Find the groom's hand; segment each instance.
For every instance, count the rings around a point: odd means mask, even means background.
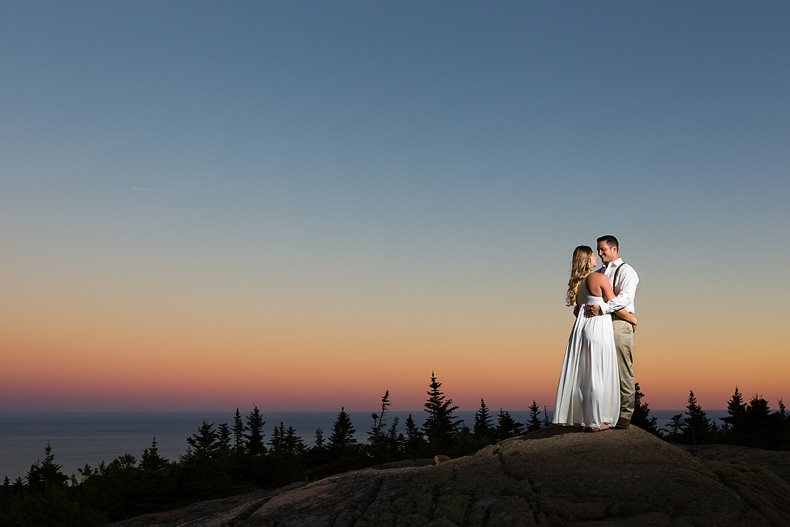
[[[584,309],[585,315],[587,317],[597,316],[601,314],[601,309],[600,305],[594,304],[587,304]]]

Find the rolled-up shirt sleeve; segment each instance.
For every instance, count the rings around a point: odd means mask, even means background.
[[[630,265],[622,269],[618,278],[619,292],[616,296],[602,307],[602,314],[612,313],[626,307],[629,312],[633,312],[635,296],[639,279],[635,270]]]

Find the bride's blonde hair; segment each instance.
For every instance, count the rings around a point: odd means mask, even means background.
[[[592,248],[588,246],[579,246],[574,249],[571,266],[570,278],[568,282],[568,289],[566,297],[566,305],[571,306],[575,305],[580,285],[583,280],[592,272],[593,268],[591,257],[594,254]]]

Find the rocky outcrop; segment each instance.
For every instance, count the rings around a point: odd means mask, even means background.
[[[406,527],[593,526],[606,527],[711,526],[790,527],[790,484],[774,472],[755,464],[717,459],[702,460],[635,427],[589,434],[570,427],[547,429],[485,448],[473,455],[428,466],[388,466],[345,473],[311,483],[294,485],[273,492],[252,494],[198,504],[176,511],[140,517],[114,524],[118,527],[376,527],[381,526]]]

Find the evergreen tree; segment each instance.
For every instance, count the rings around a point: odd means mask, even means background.
[[[315,431],[314,448],[321,449],[325,448],[324,442],[325,444],[322,427],[318,427]]]
[[[180,458],[183,464],[191,465],[205,465],[216,457],[219,446],[217,433],[212,422],[211,425],[204,419],[197,433],[187,438],[188,447],[186,453]]]
[[[405,423],[407,435],[407,440],[411,440],[417,438],[422,438],[423,436],[422,432],[415,422],[412,415],[409,414]]]
[[[386,420],[384,418],[390,406],[390,393],[388,389],[381,398],[381,411],[377,414],[375,413],[370,416],[373,418],[373,426],[368,434],[368,448],[372,459],[379,463],[383,463],[385,460],[390,459],[396,454],[398,449],[397,440],[397,430],[398,418],[396,417],[392,427],[388,430],[385,429]]]
[[[399,418],[394,416],[392,424],[389,429],[386,436],[386,441],[388,449],[387,455],[391,458],[399,458],[403,453],[405,442],[405,438],[402,433],[399,433],[397,429],[399,422]]]
[[[247,429],[249,433],[244,435],[245,441],[246,453],[254,457],[263,456],[266,452],[266,448],[264,442],[264,434],[263,429],[265,422],[256,405],[253,410],[247,417]]]
[[[282,420],[277,428],[274,429],[270,443],[270,454],[282,456],[295,456],[304,453],[305,447],[303,440],[297,435],[294,428],[290,426],[286,429]]]
[[[472,454],[480,449],[481,442],[475,438],[472,431],[469,427],[462,423],[460,430],[456,435],[448,452],[449,457],[458,457]]]
[[[85,471],[81,471],[85,477],[78,488],[80,500],[89,504],[94,508],[104,511],[110,520],[117,520],[126,515],[133,516],[144,512],[146,506],[141,503],[141,493],[144,489],[144,484],[158,478],[163,473],[142,471],[135,457],[129,453],[118,457],[109,463],[101,462],[95,471],[86,464]]]
[[[35,491],[42,492],[49,487],[65,488],[67,482],[69,478],[61,471],[62,465],[55,463],[51,445],[49,442],[45,450],[45,457],[43,461],[37,461],[31,465],[30,469],[27,475],[27,482],[30,489]]]
[[[305,461],[308,466],[317,467],[325,464],[329,462],[331,458],[329,450],[327,446],[327,442],[325,438],[323,429],[319,427],[315,430],[313,446],[306,451],[305,456]]]
[[[790,449],[790,413],[788,413],[781,397],[778,401],[778,405],[779,409],[777,413],[782,425],[781,439],[782,449]]]
[[[368,435],[369,448],[371,456],[377,463],[382,463],[390,449],[387,443],[387,434],[385,431],[385,416],[391,403],[389,401],[389,393],[387,389],[381,400],[381,409],[379,413],[372,413],[373,425]]]
[[[284,440],[285,430],[283,422],[281,420],[279,427],[275,426],[272,432],[270,441],[269,442],[269,454],[276,454],[281,453],[284,449]]]
[[[343,406],[333,425],[333,429],[328,440],[329,449],[337,452],[345,450],[347,446],[357,443],[357,441],[354,437],[355,429],[350,419],[350,416],[345,411]]]
[[[756,394],[749,403],[746,408],[745,414],[749,417],[750,422],[755,423],[767,419],[771,412],[767,400]]]
[[[105,516],[79,502],[72,498],[72,490],[65,487],[69,477],[62,473],[61,466],[55,462],[51,444],[47,443],[44,460],[38,460],[31,466],[27,476],[27,487],[21,477],[17,477],[12,486],[6,477],[0,499],[0,525],[5,527],[52,526],[77,527],[91,527],[104,524],[108,521]]]
[[[286,431],[284,437],[284,444],[286,453],[293,456],[297,456],[301,455],[307,450],[303,440],[296,433],[295,429],[291,426],[289,426]]]
[[[138,463],[135,457],[131,454],[127,453],[117,457],[108,465],[107,470],[114,469],[121,471],[132,471],[136,469]]]
[[[218,456],[222,459],[228,459],[232,453],[231,436],[231,430],[227,423],[221,423],[217,430],[217,441],[218,445],[217,452]]]
[[[728,410],[728,416],[720,418],[724,423],[724,435],[727,442],[734,444],[743,444],[745,441],[745,424],[746,404],[744,403],[743,396],[736,385],[734,394],[728,403],[727,412]]]
[[[483,398],[481,398],[481,404],[479,409],[475,412],[473,432],[474,438],[485,444],[493,443],[496,433],[496,429],[494,425],[488,408],[485,403]]]
[[[677,414],[672,416],[668,425],[668,428],[661,429],[661,431],[666,433],[665,440],[672,442],[676,442],[680,441],[682,437],[682,433],[685,425],[682,414]]]
[[[695,397],[693,391],[690,391],[687,408],[684,428],[682,437],[685,442],[692,444],[705,444],[710,442],[713,430],[711,423],[707,416],[706,412],[698,405]]]
[[[161,470],[169,464],[168,460],[160,456],[155,435],[152,440],[151,447],[144,449],[140,463],[140,467],[143,471],[150,472],[156,472]],[[90,468],[87,464],[86,469],[90,474]]]
[[[515,421],[509,412],[502,409],[500,409],[498,416],[497,435],[499,441],[520,435],[524,433],[523,425]]]
[[[737,418],[741,416],[745,413],[746,409],[746,405],[744,402],[743,397],[736,384],[734,393],[731,399],[728,403],[728,413],[730,418]]]
[[[238,407],[237,408],[234,415],[234,423],[232,427],[233,439],[233,454],[237,457],[242,457],[245,452],[245,433],[248,429],[244,423]]]
[[[267,470],[270,484],[278,486],[291,482],[298,478],[303,472],[305,456],[305,447],[303,442],[292,427],[286,428],[282,421],[274,428],[269,445],[269,449],[267,459],[269,463]]]
[[[427,446],[424,435],[420,428],[416,424],[411,414],[409,414],[405,422],[406,434],[406,438],[404,448],[404,454],[408,457],[414,458],[415,457],[422,457]]]
[[[437,452],[450,446],[460,427],[460,422],[452,413],[459,408],[452,405],[452,399],[447,399],[440,389],[441,385],[437,380],[433,371],[431,377],[430,389],[427,393],[428,399],[424,406],[428,416],[422,428],[432,449]]]
[[[661,435],[657,428],[657,417],[649,417],[650,411],[648,403],[641,403],[644,395],[640,390],[639,383],[635,383],[635,403],[634,412],[630,423],[636,426],[655,435],[659,436]]]
[[[125,495],[125,499],[121,500],[117,507],[116,517],[127,517],[133,514],[144,514],[171,503],[176,493],[174,479],[181,469],[178,464],[170,462],[160,455],[155,435],[149,448],[144,449],[136,474],[131,471],[121,472],[117,475],[117,479],[126,480],[118,483],[119,486],[128,485]],[[106,486],[101,478],[88,485],[83,483],[78,490],[95,500],[96,494],[105,495]],[[90,467],[86,464],[84,473],[91,474]]]
[[[534,399],[532,404],[529,408],[530,412],[530,418],[527,424],[527,432],[532,432],[541,429],[543,426],[539,415],[541,410]]]
[[[780,412],[771,412],[767,400],[756,394],[745,408],[744,417],[746,444],[751,447],[773,449],[787,447],[784,436],[786,425],[785,420]]]

